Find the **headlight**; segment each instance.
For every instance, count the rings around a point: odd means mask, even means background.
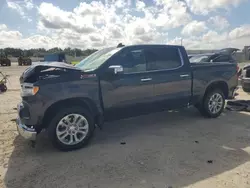
[[[23,83],[25,84],[21,84],[21,96],[30,96],[34,95],[39,91],[39,87],[37,86],[32,85],[34,84],[27,83]]]

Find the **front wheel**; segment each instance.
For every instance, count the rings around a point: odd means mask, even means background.
[[[204,96],[203,103],[202,105],[197,105],[198,109],[203,116],[211,118],[217,118],[223,112],[225,104],[225,98],[224,94],[221,90],[217,89],[209,92]]]
[[[66,108],[60,111],[52,120],[48,128],[49,137],[52,142],[53,145],[60,150],[65,151],[67,151],[81,148],[88,143],[93,134],[94,130],[95,127],[93,118],[89,112],[85,109],[80,107],[73,107],[69,108]]]

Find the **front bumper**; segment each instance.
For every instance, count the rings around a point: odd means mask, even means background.
[[[20,135],[27,140],[31,140],[32,141],[36,140],[37,133],[35,129],[31,127],[29,127],[22,123],[22,122],[19,116],[19,112],[21,107],[21,104],[18,104],[17,107],[18,112],[18,116],[16,121],[17,127],[17,129]]]

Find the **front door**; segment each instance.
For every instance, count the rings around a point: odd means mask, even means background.
[[[122,65],[124,70],[123,74],[118,74],[111,77],[102,77],[100,82],[104,105],[105,111],[114,116],[118,116],[118,114],[123,113],[124,117],[133,115],[139,113],[145,109],[145,106],[150,105],[150,104],[154,98],[153,87],[152,79],[146,70],[146,63],[144,55],[144,49],[137,47],[129,47],[118,53],[109,63],[109,65]]]

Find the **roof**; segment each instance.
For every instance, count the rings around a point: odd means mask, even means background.
[[[142,46],[140,47],[149,46],[165,46],[178,47],[184,47],[180,45],[175,45],[161,44],[135,44],[133,45],[127,45],[127,47],[135,47]]]

